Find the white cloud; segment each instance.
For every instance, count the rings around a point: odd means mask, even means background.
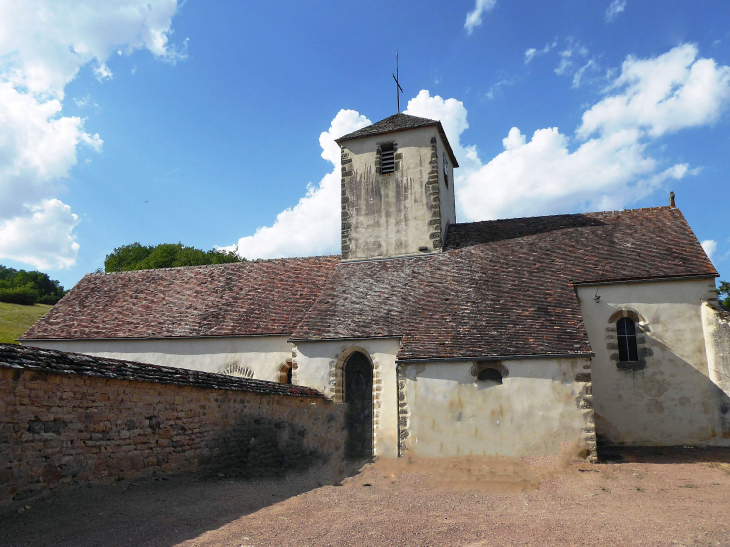
[[[694,44],[685,44],[676,47],[666,53],[654,58],[644,59],[628,57],[622,66],[621,73],[610,85],[606,92],[619,92],[608,96],[584,113],[578,135],[584,138],[596,132],[606,133],[628,128],[637,128],[647,131],[650,136],[655,137],[684,128],[709,124],[717,120],[730,100],[730,67],[717,65],[713,59],[697,58],[698,50]]]
[[[467,15],[464,27],[467,31],[470,35],[476,27],[482,25],[482,15],[487,12],[492,10],[496,4],[496,0],[476,0],[475,8],[470,12]]]
[[[607,22],[611,22],[621,13],[625,10],[626,0],[612,0],[605,13],[605,18]]]
[[[473,169],[479,165],[476,148],[475,146],[464,146],[460,141],[460,136],[469,126],[467,119],[467,112],[462,102],[454,98],[444,99],[438,95],[431,97],[429,91],[421,90],[417,96],[409,101],[405,113],[441,121],[443,127],[449,141],[463,171]]]
[[[710,239],[701,242],[701,245],[709,258],[712,259],[713,254],[717,251],[717,241]]]
[[[637,132],[628,130],[585,142],[571,153],[569,138],[556,128],[549,128],[536,130],[529,141],[517,128],[512,128],[503,142],[504,151],[480,168],[456,181],[457,203],[463,220],[480,220],[588,210],[615,209],[634,202],[654,190],[669,178],[681,178],[687,174],[687,168],[672,168],[656,175],[657,161],[645,155],[645,146],[640,142]]]
[[[499,95],[502,88],[506,86],[510,86],[515,84],[518,79],[514,77],[512,78],[504,79],[500,80],[490,87],[488,91],[485,93],[485,97],[490,100],[494,100],[495,96]]]
[[[74,98],[73,100],[77,106],[77,107],[82,108],[88,105],[90,100],[90,96],[88,94],[84,97],[80,98]]]
[[[584,73],[588,70],[594,71],[598,70],[598,66],[594,59],[591,59],[584,65],[576,71],[573,77],[572,87],[576,88],[580,87]]]
[[[683,45],[652,59],[639,60],[629,57],[623,65],[620,74],[611,82],[604,98],[585,112],[574,141],[556,128],[538,129],[529,139],[514,127],[503,141],[504,151],[486,163],[472,170],[462,170],[456,181],[458,210],[461,219],[467,221],[572,211],[622,208],[663,187],[667,182],[698,174],[699,170],[686,164],[663,166],[664,162],[646,153],[648,144],[667,132],[712,123],[727,108],[730,68],[716,65],[712,59],[698,59],[695,45]],[[574,55],[575,47],[571,45],[568,49]]]
[[[94,73],[98,81],[102,82],[113,78],[113,73],[105,63],[100,64],[94,68]]]
[[[168,42],[171,20],[178,7],[177,0],[126,0],[83,2],[72,0],[25,0],[21,2],[0,1],[0,222],[3,240],[0,244],[0,257],[25,261],[38,267],[42,264],[63,267],[73,263],[78,247],[70,232],[79,221],[63,203],[53,198],[63,190],[62,181],[70,179],[71,171],[76,164],[80,143],[100,153],[103,142],[101,136],[85,131],[85,119],[62,115],[65,88],[85,65],[91,65],[98,80],[103,81],[114,77],[107,63],[112,55],[146,48],[157,58],[172,62],[186,56],[187,40],[180,51]],[[90,99],[73,99],[79,107],[87,105]],[[55,256],[47,244],[50,240],[58,247]],[[44,228],[55,233],[42,235]]]
[[[574,62],[578,57],[586,57],[588,54],[588,49],[584,46],[574,41],[572,37],[568,37],[566,40],[567,44],[564,50],[559,53],[560,57],[560,61],[558,65],[554,70],[555,74],[562,75],[570,74],[573,72]]]
[[[77,117],[59,116],[62,106],[58,99],[42,101],[26,93],[20,92],[7,82],[0,82],[0,137],[0,221],[18,214],[22,211],[59,191],[58,181],[68,177],[70,169],[77,163],[77,146],[81,141],[99,150],[102,142],[98,135],[92,136],[83,130],[84,121]]]
[[[278,214],[274,224],[257,229],[254,235],[240,238],[237,245],[223,248],[227,250],[236,250],[240,256],[251,259],[290,256],[308,256],[339,252],[340,238],[340,149],[334,139],[371,124],[370,120],[353,110],[341,110],[332,121],[328,131],[321,133],[319,139],[323,158],[333,164],[333,170],[324,176],[318,185],[308,184],[306,195],[293,207],[285,210]]]
[[[646,123],[623,123],[613,126],[603,119],[594,131],[583,130],[585,119],[572,138],[555,127],[538,129],[529,138],[514,126],[502,141],[503,151],[485,163],[480,159],[477,146],[463,143],[463,135],[469,126],[465,105],[456,99],[430,95],[429,90],[422,90],[409,102],[405,113],[440,120],[460,164],[455,183],[458,218],[461,222],[591,210],[620,209],[664,188],[668,182],[696,175],[701,171],[684,163],[673,163],[650,155],[648,149],[659,133]],[[272,226],[260,228],[253,236],[241,238],[238,251],[249,259],[339,252],[339,150],[333,140],[337,136],[368,124],[368,120],[354,111],[340,111],[329,130],[321,135],[322,156],[335,166],[333,172],[325,176],[317,187],[309,187],[306,196],[294,207],[280,213]],[[624,95],[634,69],[630,58],[607,90],[608,95],[588,110],[586,114],[602,103]],[[665,95],[647,94],[645,106],[649,111],[656,110]],[[682,96],[689,92],[684,86],[695,86],[690,77],[675,83],[674,93]],[[704,81],[722,81],[721,75],[728,67],[717,67],[712,60],[710,66],[719,74],[705,76]],[[676,129],[697,125],[699,119],[710,121],[708,116],[687,117],[684,125],[676,124]],[[660,56],[645,62],[658,64],[671,72],[677,68]],[[651,77],[641,83],[652,90],[657,86]],[[662,72],[649,71],[662,81]]]
[[[9,218],[0,222],[0,256],[21,262],[28,263],[41,270],[70,267],[75,263],[79,248],[72,231],[79,221],[78,216],[72,213],[70,207],[57,199],[50,199],[32,207],[29,215]]]
[[[129,0],[82,2],[71,0],[25,0],[21,2],[0,2],[0,57],[6,59],[2,70],[13,84],[27,88],[30,93],[55,96],[62,99],[65,86],[75,77],[81,67],[94,61],[101,67],[117,49],[128,53],[140,49],[148,49],[159,59],[174,60],[178,58],[178,51],[168,43],[172,18],[178,8],[177,0]]]
[[[557,39],[551,43],[547,43],[542,49],[538,50],[535,48],[530,48],[525,51],[525,64],[528,64],[537,56],[545,54],[551,51],[555,47],[557,46]]]

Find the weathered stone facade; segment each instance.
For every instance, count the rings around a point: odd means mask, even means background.
[[[66,373],[28,361],[28,357],[9,360],[7,346],[0,346],[0,421],[0,503],[28,499],[43,492],[79,482],[116,480],[143,476],[204,470],[224,470],[245,476],[281,474],[316,467],[335,481],[344,471],[342,422],[343,406],[332,404],[313,390],[275,384],[276,390],[267,390],[267,382],[233,378],[223,379],[218,375],[199,373],[209,384],[188,377],[188,385],[138,379],[118,361],[102,360],[106,363],[119,363],[130,379],[108,377],[108,367],[89,357],[75,370],[65,365]],[[44,352],[46,361],[60,352]],[[147,366],[154,374],[164,367]],[[258,392],[246,389],[246,383],[251,383]],[[22,348],[32,354],[40,350]],[[224,385],[223,389],[213,387],[216,383]],[[175,371],[183,376],[189,371]]]
[[[343,260],[355,260],[424,254],[441,251],[447,226],[455,220],[453,184],[447,182],[453,179],[453,168],[446,158],[446,147],[436,126],[432,126],[386,135],[377,135],[349,140],[341,144],[341,229],[342,256]],[[383,173],[381,169],[381,147],[386,143],[393,151],[393,172]]]

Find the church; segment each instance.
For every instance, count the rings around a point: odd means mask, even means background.
[[[454,188],[457,160],[439,121],[398,114],[336,139],[341,151],[341,255],[252,261],[241,263],[87,275],[55,306],[19,339],[25,345],[313,387],[338,404],[345,404],[351,450],[360,455],[439,457],[465,455],[542,456],[570,446],[587,458],[596,459],[597,443],[651,446],[730,446],[730,315],[717,306],[715,286],[716,271],[673,199],[666,207],[463,223],[456,222]]]

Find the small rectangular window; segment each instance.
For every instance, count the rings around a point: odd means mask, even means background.
[[[381,173],[386,174],[393,173],[395,169],[394,151],[394,147],[392,143],[390,144],[384,144],[380,146],[381,154]]]

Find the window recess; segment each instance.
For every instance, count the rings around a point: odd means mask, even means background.
[[[381,174],[389,174],[395,172],[395,157],[394,159],[395,151],[394,146],[392,143],[380,145]]]

